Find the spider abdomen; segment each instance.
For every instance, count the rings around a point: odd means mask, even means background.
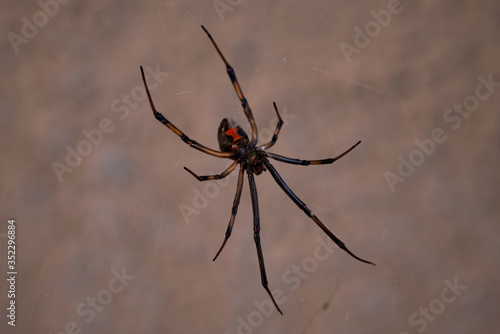
[[[219,146],[222,152],[234,152],[241,147],[246,148],[249,142],[248,137],[244,130],[234,121],[228,118],[224,118],[221,122],[218,131],[218,140]]]

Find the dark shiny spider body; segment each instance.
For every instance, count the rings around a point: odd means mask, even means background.
[[[268,158],[291,164],[305,166],[309,165],[330,164],[344,156],[360,143],[359,141],[349,149],[336,157],[322,160],[303,160],[286,157],[265,151],[273,146],[276,142],[283,123],[276,105],[273,101],[274,109],[278,118],[278,122],[272,139],[267,143],[258,146],[258,130],[252,112],[237,80],[233,69],[226,60],[212,37],[206,29],[202,26],[225,65],[231,81],[240,101],[246,117],[251,127],[252,135],[250,139],[243,129],[235,122],[227,117],[221,121],[218,132],[219,151],[211,149],[191,139],[170,122],[160,113],[155,108],[145,77],[143,70],[141,66],[142,77],[150,104],[156,119],[165,125],[183,140],[187,144],[196,149],[210,155],[221,158],[227,158],[234,160],[232,164],[219,174],[199,176],[187,168],[183,167],[199,181],[214,180],[222,179],[231,173],[236,167],[240,166],[236,190],[228,226],[221,246],[213,260],[217,258],[223,249],[231,234],[240,200],[243,186],[244,174],[247,173],[251,196],[254,222],[254,240],[256,245],[262,284],[279,312],[282,313],[269,289],[268,284],[260,238],[260,222],[257,192],[254,175],[259,175],[268,169],[276,182],[298,207],[320,227],[340,248],[359,261],[373,265],[373,263],[358,257],[348,250],[344,243],[331,232],[307,206],[294,193],[286,184],[271,163]]]
[[[260,175],[265,169],[263,158],[266,156],[260,152],[263,150],[255,146],[255,144],[251,143],[245,131],[234,121],[232,119],[224,118],[221,122],[218,132],[218,139],[220,150],[223,152],[231,152],[233,155],[232,159],[239,163],[243,163],[256,175]]]

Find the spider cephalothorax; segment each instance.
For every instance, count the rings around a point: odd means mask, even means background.
[[[265,151],[272,147],[276,142],[283,123],[276,105],[273,101],[274,109],[278,118],[278,122],[272,139],[264,144],[258,146],[258,130],[251,110],[238,82],[234,71],[222,54],[214,40],[207,30],[202,26],[225,65],[228,74],[240,101],[252,131],[251,140],[242,128],[235,122],[227,117],[222,120],[218,130],[218,140],[220,151],[211,149],[191,139],[170,122],[160,113],[156,110],[141,66],[142,77],[150,105],[157,120],[161,122],[182,139],[185,143],[198,150],[210,155],[221,158],[228,158],[234,161],[221,174],[199,176],[187,168],[183,167],[199,181],[214,180],[222,179],[231,173],[239,165],[238,181],[230,218],[223,242],[213,260],[217,258],[223,249],[231,234],[240,201],[245,171],[248,177],[252,203],[254,222],[254,240],[256,245],[262,284],[279,312],[282,313],[269,289],[260,239],[260,223],[257,193],[254,176],[268,170],[276,182],[298,207],[320,227],[340,248],[359,261],[373,265],[373,263],[358,257],[348,250],[344,243],[331,232],[307,206],[294,193],[285,183],[268,158],[291,164],[307,166],[307,165],[330,164],[344,156],[360,143],[359,141],[349,149],[334,158],[318,160],[308,160],[294,159]]]

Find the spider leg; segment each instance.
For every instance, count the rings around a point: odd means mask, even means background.
[[[214,180],[219,180],[224,178],[230,174],[235,168],[238,164],[238,162],[234,161],[228,168],[221,173],[219,174],[211,175],[199,176],[186,167],[183,168],[190,173],[192,175],[199,181]]]
[[[362,259],[355,255],[349,250],[347,248],[344,243],[331,232],[319,219],[306,205],[305,203],[300,200],[286,184],[276,170],[267,159],[263,159],[265,165],[277,183],[299,208],[301,209],[329,236],[331,240],[335,242],[339,247],[350,255],[354,258],[362,262],[369,264],[376,265],[369,261]]]
[[[262,285],[267,292],[275,306],[278,311],[283,315],[283,313],[278,306],[268,287],[268,283],[265,268],[263,255],[261,246],[260,235],[260,222],[259,213],[257,192],[254,178],[252,170],[247,169],[248,178],[249,182],[251,195],[253,212],[254,220],[254,239],[256,246],[259,264],[261,276]]]
[[[304,160],[285,157],[280,155],[269,152],[264,152],[266,156],[267,156],[276,160],[279,161],[291,164],[299,165],[303,165],[305,166],[309,165],[330,164],[341,158],[352,150],[358,145],[362,142],[358,141],[357,143],[347,150],[341,154],[333,158],[324,159],[320,160]]]
[[[150,105],[156,119],[162,123],[166,126],[182,139],[185,143],[196,149],[205,153],[216,157],[225,158],[231,158],[233,154],[230,152],[222,152],[215,150],[209,148],[191,139],[187,136],[180,130],[174,125],[170,122],[160,113],[156,109],[153,102],[146,80],[143,68],[140,66],[142,77]]]
[[[243,184],[243,177],[245,169],[243,165],[241,165],[239,170],[237,186],[232,208],[230,218],[223,242],[220,248],[213,259],[214,262],[221,252],[225,245],[231,234],[234,223],[238,208],[241,196]]]
[[[244,95],[240,85],[237,80],[234,70],[230,65],[225,58],[214,40],[210,34],[202,24],[201,26],[202,28],[208,36],[219,55],[222,60],[226,66],[227,72],[234,87],[243,108],[245,114],[250,124],[252,131],[252,137],[251,141],[254,145],[258,140],[258,132],[254,117],[252,112]]]
[[[265,150],[273,146],[276,142],[282,126],[283,125],[283,121],[280,115],[275,102],[273,102],[273,105],[278,118],[278,122],[274,133],[272,138],[270,142],[267,143],[260,146],[259,149]]]

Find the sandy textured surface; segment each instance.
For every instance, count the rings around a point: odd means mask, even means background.
[[[499,202],[500,84],[500,5],[498,1],[313,1],[71,1],[65,3],[5,0],[0,6],[1,60],[0,268],[7,277],[7,219],[16,219],[16,328],[7,325],[8,281],[0,280],[0,333],[397,333],[492,333],[498,330],[500,290]],[[236,72],[261,130],[262,141],[269,140],[276,121],[271,102],[276,101],[286,122],[272,152],[304,159],[331,158],[362,139],[362,145],[333,165],[304,167],[273,163],[288,184],[355,254],[377,263],[375,267],[358,262],[328,243],[324,234],[277,186],[268,172],[257,177],[264,253],[271,290],[277,290],[284,317],[269,306],[268,296],[261,286],[253,235],[249,189],[246,182],[233,234],[217,262],[211,262],[223,239],[236,186],[237,172],[224,181],[202,184],[182,169],[185,165],[200,175],[222,171],[229,163],[189,148],[178,137],[154,119],[143,92],[139,66],[147,67],[154,100],[159,110],[190,137],[216,149],[216,131],[221,119],[230,116],[249,129],[224,67],[199,24],[207,26]]]

